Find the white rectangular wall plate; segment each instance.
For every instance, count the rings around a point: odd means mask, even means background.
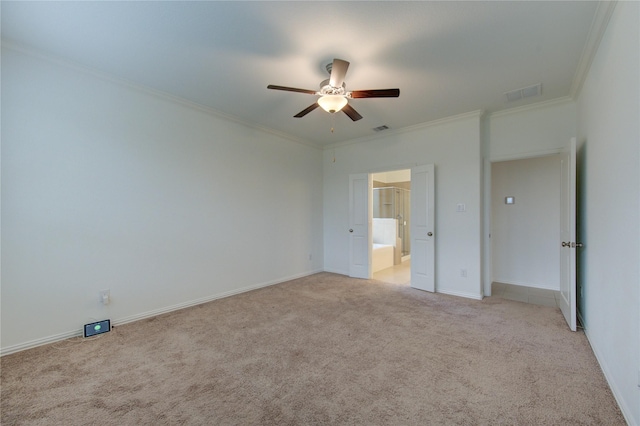
[[[110,302],[110,289],[105,289],[107,290],[101,290],[100,293],[100,300],[103,305],[108,305]]]

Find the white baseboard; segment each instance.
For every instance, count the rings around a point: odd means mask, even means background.
[[[492,281],[493,282],[501,283],[510,285],[523,286],[533,288],[549,290],[556,291],[560,291],[559,287],[556,288],[539,284],[526,282],[503,279],[495,277]]]
[[[308,272],[261,283],[256,284],[214,295],[158,309],[121,318],[113,321],[113,325],[123,325],[129,323],[175,311],[206,303],[216,300],[247,292],[269,286],[312,275],[316,273],[322,272],[322,270],[317,270]]]
[[[190,301],[137,314],[117,319],[112,319],[112,326],[118,326],[167,313],[183,309],[216,300],[258,289],[323,272],[321,269],[311,271],[256,284]],[[14,353],[59,341],[74,337],[78,337],[83,335],[82,330],[73,330],[62,333],[6,347],[0,349],[0,356],[8,355]]]
[[[588,341],[607,382],[618,405],[628,425],[632,426],[636,426],[640,425],[640,419],[633,419],[633,413],[630,408],[625,402],[625,400],[621,397],[622,393],[615,383],[612,379],[612,376],[606,364],[602,362],[602,358],[597,348],[593,345],[587,329],[586,327],[584,331]]]
[[[448,290],[444,290],[436,289],[436,293],[451,295],[461,297],[478,300],[482,300],[483,296],[480,294],[469,293],[463,292],[452,291]]]
[[[324,271],[325,272],[333,273],[346,276],[349,276],[349,272],[348,271],[329,269],[331,268],[325,268]]]
[[[75,337],[79,337],[83,335],[83,330],[74,330],[46,337],[25,342],[0,349],[0,356],[8,355],[14,353],[29,349],[48,344],[53,343]]]

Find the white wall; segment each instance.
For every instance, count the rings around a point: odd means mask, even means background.
[[[349,270],[348,235],[348,192],[349,175],[356,173],[373,173],[431,163],[435,164],[435,242],[435,275],[436,291],[476,298],[481,298],[481,191],[480,113],[469,115],[375,138],[335,147],[335,161],[333,163],[334,149],[326,149],[324,157],[324,230],[325,270],[347,275]],[[466,213],[456,213],[457,203],[466,203]],[[467,278],[460,277],[461,268],[467,269]]]
[[[576,136],[576,103],[568,99],[561,99],[554,101],[513,109],[491,114],[488,121],[488,128],[490,143],[490,161],[500,161],[534,157],[558,153],[566,146],[571,138]]]
[[[543,157],[492,163],[492,238],[493,280],[504,283],[556,290],[560,290],[559,282],[560,270],[560,158],[557,154]],[[515,196],[515,203],[510,205],[505,204],[505,196]]]
[[[221,118],[206,111],[78,69],[2,46],[2,349],[5,353],[74,334],[93,319],[111,318],[117,323],[322,270],[322,151]],[[110,288],[113,302],[106,307],[98,303],[98,290]]]
[[[640,2],[618,2],[578,99],[579,140],[580,146],[579,176],[580,222],[578,232],[586,247],[580,251],[580,274],[583,278],[583,296],[581,300],[581,309],[587,336],[629,424],[640,425],[640,302],[640,131],[639,127],[640,107],[640,50],[639,46]]]

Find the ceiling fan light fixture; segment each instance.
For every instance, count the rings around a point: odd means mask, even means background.
[[[326,112],[333,113],[339,112],[348,102],[346,98],[342,95],[325,95],[318,98],[317,102]]]
[[[342,111],[354,122],[364,118],[348,103],[348,99],[367,98],[383,98],[398,97],[400,93],[400,89],[383,89],[346,91],[346,86],[344,79],[350,62],[344,60],[335,58],[331,64],[327,69],[331,77],[321,82],[319,91],[276,85],[268,85],[267,89],[286,91],[319,96],[318,100],[294,116],[294,118],[300,118],[305,116],[312,111],[319,107],[331,114]]]

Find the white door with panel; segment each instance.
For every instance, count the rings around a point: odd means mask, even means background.
[[[370,195],[372,184],[372,175],[366,174],[354,174],[349,176],[349,262],[349,277],[369,279],[371,275],[372,233],[372,198]]]
[[[561,201],[560,209],[561,213],[560,228],[560,291],[561,295],[560,302],[560,308],[571,330],[575,332],[577,328],[576,297],[576,249],[583,245],[576,242],[576,139],[572,138],[569,145],[561,155]]]
[[[435,244],[434,225],[435,201],[434,164],[415,167],[411,169],[411,227],[410,231],[411,237],[411,287],[431,292],[435,292]]]

